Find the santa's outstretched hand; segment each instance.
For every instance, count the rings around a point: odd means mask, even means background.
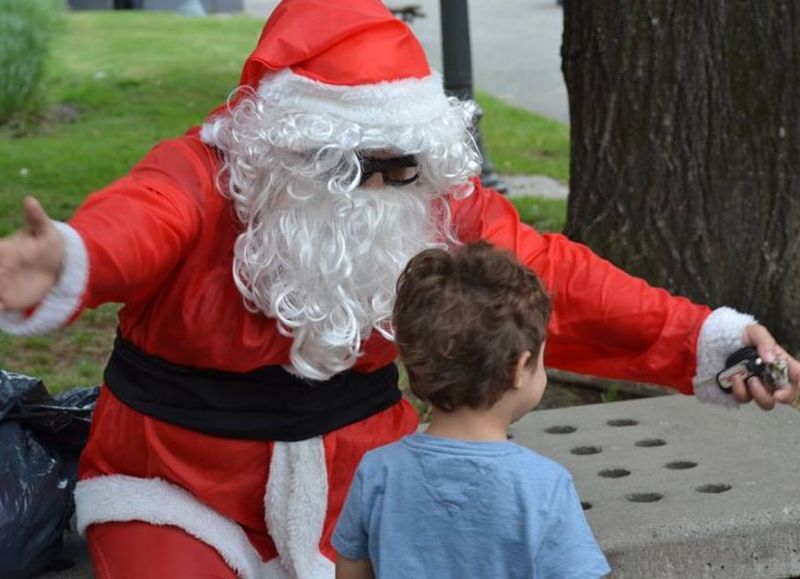
[[[773,408],[776,402],[786,404],[793,404],[800,393],[800,361],[791,356],[781,347],[777,343],[765,326],[758,324],[746,326],[742,338],[743,345],[755,347],[764,362],[771,363],[779,359],[785,360],[788,365],[788,375],[789,383],[773,392],[765,387],[761,380],[754,376],[746,380],[743,376],[739,375],[732,377],[732,394],[739,403],[746,403],[752,400],[762,409],[769,410]]]
[[[0,240],[0,312],[9,311],[23,311],[40,303],[50,289],[54,287],[58,281],[64,253],[64,241],[59,231],[36,199],[27,196],[24,203],[25,228],[6,238]]]

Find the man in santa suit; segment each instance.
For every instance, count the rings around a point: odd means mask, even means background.
[[[390,321],[397,277],[411,256],[426,248],[483,240],[510,251],[542,277],[554,304],[545,359],[549,366],[597,375],[670,385],[689,395],[693,381],[719,372],[727,355],[743,345],[756,345],[764,356],[788,358],[792,385],[771,395],[758,380],[736,380],[733,396],[711,389],[703,395],[725,402],[755,400],[763,408],[795,400],[800,368],[750,316],[725,308],[712,311],[633,278],[561,235],[543,235],[521,223],[511,203],[476,180],[481,161],[469,131],[474,106],[447,98],[413,33],[377,0],[286,0],[275,9],[243,71],[240,90],[199,128],[157,145],[128,175],[90,196],[67,223],[53,223],[33,198],[24,202],[28,228],[0,242],[0,329],[20,335],[43,333],[67,324],[84,309],[119,301],[119,330],[94,416],[90,439],[81,459],[76,495],[78,528],[86,534],[98,577],[333,577],[335,553],[329,541],[355,467],[364,452],[416,430],[419,418],[398,390]]]

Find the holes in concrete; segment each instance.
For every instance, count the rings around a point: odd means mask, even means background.
[[[697,466],[697,463],[690,461],[674,461],[666,464],[665,467],[669,469],[676,470],[684,470],[694,468]]]
[[[598,472],[598,476],[606,478],[620,478],[628,476],[632,473],[629,470],[621,468],[614,468],[610,469],[605,469]]]
[[[631,502],[642,503],[649,503],[656,502],[662,499],[663,495],[659,493],[634,493],[626,495],[626,499]]]
[[[602,448],[595,446],[579,446],[571,449],[570,453],[577,455],[588,455],[597,454],[602,452]]]
[[[655,492],[628,493],[625,497],[629,502],[640,503],[654,503],[663,499],[665,495]],[[731,485],[723,483],[714,483],[699,486],[695,488],[696,492],[711,494],[718,494],[726,492],[732,489]],[[597,473],[599,477],[614,479],[626,477],[631,475],[631,471],[624,468],[606,468]],[[665,468],[673,470],[686,470],[696,468],[699,464],[693,461],[685,460],[676,460],[663,464]],[[602,447],[591,445],[573,447],[570,452],[575,455],[590,455],[602,453]],[[571,434],[577,431],[577,427],[569,425],[556,425],[543,429],[548,434]],[[638,447],[649,448],[664,446],[668,443],[659,438],[641,439],[634,444]],[[618,427],[637,426],[639,422],[632,419],[613,419],[607,421],[607,426]],[[581,506],[584,511],[594,508],[592,503],[582,501]]]
[[[731,490],[732,486],[724,483],[717,483],[713,484],[708,484],[702,485],[696,488],[696,491],[703,493],[713,494],[717,494],[726,492]]]
[[[555,434],[567,434],[576,432],[577,428],[572,426],[564,425],[560,425],[558,426],[554,426],[543,429],[546,433]]]

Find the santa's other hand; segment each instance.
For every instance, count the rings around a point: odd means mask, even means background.
[[[742,340],[744,345],[755,347],[765,363],[771,363],[779,359],[785,360],[788,365],[788,373],[789,383],[770,393],[759,378],[753,377],[745,380],[743,376],[736,376],[731,379],[733,386],[733,395],[740,402],[744,403],[754,400],[759,407],[765,410],[771,410],[776,402],[784,404],[793,404],[800,393],[800,361],[791,356],[781,347],[777,343],[767,328],[759,324],[754,324],[746,327],[743,333]]]

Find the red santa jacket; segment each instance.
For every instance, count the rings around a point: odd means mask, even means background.
[[[158,144],[128,175],[89,197],[69,222],[86,245],[90,275],[79,307],[95,307],[106,302],[121,302],[120,330],[123,337],[144,351],[181,366],[245,372],[267,365],[282,365],[289,362],[290,339],[277,332],[274,320],[247,311],[232,278],[233,245],[240,229],[230,202],[215,187],[219,161],[215,151],[201,142],[195,129],[183,137]],[[667,293],[627,274],[560,234],[541,234],[522,222],[510,201],[477,183],[473,194],[462,200],[450,200],[456,234],[464,242],[482,239],[509,250],[541,277],[553,300],[553,314],[549,326],[545,362],[552,367],[603,376],[669,385],[689,394],[695,369],[698,331],[711,310]],[[364,344],[354,371],[367,372],[385,366],[397,356],[394,345],[375,333]]]

